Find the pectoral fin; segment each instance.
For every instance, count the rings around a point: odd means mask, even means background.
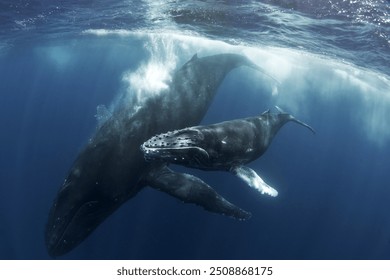
[[[275,198],[278,194],[277,190],[276,190],[270,186],[266,183],[264,181],[255,171],[248,167],[244,166],[235,166],[230,169],[230,171],[245,182],[251,187],[257,190],[258,191],[262,194],[267,194]]]
[[[249,218],[251,214],[234,205],[225,199],[212,188],[200,179],[194,176],[188,174],[175,172],[165,166],[150,171],[146,179],[146,183],[153,188],[163,191],[187,203],[193,203],[203,207],[206,210],[243,220]]]

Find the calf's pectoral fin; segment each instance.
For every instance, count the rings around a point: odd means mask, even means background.
[[[278,194],[277,190],[276,190],[267,184],[255,171],[248,167],[241,165],[239,166],[235,166],[230,169],[230,172],[234,174],[245,182],[251,187],[255,189],[261,193],[262,194],[267,194],[275,198]]]
[[[188,174],[175,172],[165,166],[164,167],[150,171],[145,182],[150,186],[161,191],[163,191],[187,203],[193,203],[201,206],[208,211],[229,216],[242,220],[250,218],[251,214],[243,210],[226,200],[207,184],[200,179],[194,176]]]

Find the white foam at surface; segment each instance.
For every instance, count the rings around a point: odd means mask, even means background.
[[[249,84],[260,83],[267,83],[269,87],[269,92],[259,94],[272,96],[275,102],[291,113],[303,116],[329,109],[329,105],[344,98],[359,101],[358,108],[349,106],[345,108],[356,121],[368,139],[378,144],[384,143],[390,139],[390,123],[386,121],[390,119],[390,77],[367,69],[360,68],[354,65],[302,51],[283,48],[259,46],[231,45],[221,41],[211,40],[192,33],[186,34],[182,32],[170,31],[158,33],[145,30],[132,31],[120,30],[88,30],[84,33],[100,36],[107,36],[111,35],[141,38],[147,42],[145,46],[150,53],[150,58],[136,72],[124,74],[124,80],[128,85],[128,94],[137,96],[139,102],[151,95],[160,93],[167,88],[173,71],[197,53],[199,57],[226,52],[243,54],[265,70],[268,75],[274,77],[280,84],[276,84],[272,79],[266,78],[260,73],[250,74],[246,79]],[[320,100],[325,105],[321,108],[307,108],[308,100],[313,98]]]
[[[122,80],[125,85],[126,90],[116,102],[125,102],[134,107],[132,111],[132,115],[148,98],[165,92],[168,88],[172,77],[173,71],[190,59],[196,52],[203,56],[223,52],[232,52],[234,48],[230,45],[223,42],[213,41],[198,37],[190,36],[178,33],[159,33],[142,31],[110,30],[99,29],[97,30],[87,30],[82,33],[86,34],[100,36],[110,36],[131,37],[140,38],[145,40],[144,47],[149,54],[149,58],[135,71],[127,72],[123,74]]]
[[[172,73],[176,68],[178,59],[177,54],[176,45],[173,41],[163,37],[150,37],[148,41],[144,44],[145,49],[149,52],[150,56],[147,62],[143,63],[136,71],[124,73],[122,80],[125,84],[127,89],[125,93],[125,102],[129,102],[132,104],[139,104],[136,106],[142,106],[146,99],[152,96],[162,93],[169,88],[169,84],[171,81]]]

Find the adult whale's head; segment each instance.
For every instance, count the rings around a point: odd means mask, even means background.
[[[209,106],[220,84],[228,73],[235,68],[243,65],[262,70],[243,56],[234,54],[223,54],[200,58],[195,56],[182,67],[174,73],[171,84],[167,90],[146,100],[135,114],[133,109],[122,105],[112,115],[97,131],[87,145],[77,157],[55,199],[50,211],[45,233],[46,246],[50,256],[58,256],[67,253],[80,243],[100,224],[120,206],[147,185],[160,189],[184,201],[188,201],[202,206],[210,211],[232,216],[239,216],[241,212],[221,197],[214,193],[211,187],[195,178],[174,173],[158,172],[157,167],[161,165],[145,161],[139,146],[153,135],[167,131],[197,125],[203,117]],[[208,192],[210,199],[206,200],[204,195],[189,198],[183,193],[175,192],[171,181],[176,183],[177,179],[187,182],[186,187],[193,189],[187,195]]]
[[[113,132],[113,120],[109,120],[98,132],[99,137],[93,138],[76,159],[61,187],[51,208],[45,232],[45,237],[48,253],[53,257],[62,255],[70,251],[86,238],[102,221],[117,209],[120,205],[139,191],[138,176],[125,176],[125,171],[120,167],[123,165],[127,166],[131,172],[142,172],[143,165],[140,157],[134,154],[133,160],[140,159],[139,164],[135,160],[132,164],[119,156],[122,149],[119,138]],[[133,140],[140,141],[140,137]],[[128,187],[128,183],[133,187]]]
[[[213,170],[228,170],[232,167],[244,164],[254,160],[262,155],[267,149],[280,128],[290,121],[295,122],[309,129],[314,133],[314,130],[306,124],[298,120],[293,116],[283,112],[278,108],[280,113],[274,114],[268,110],[259,116],[249,118],[233,120],[205,126],[196,126],[169,132],[157,135],[144,142],[141,146],[145,159],[149,161],[158,160],[187,166],[195,168]]]

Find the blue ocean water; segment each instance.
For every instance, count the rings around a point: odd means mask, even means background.
[[[113,111],[118,104],[119,96],[145,98],[165,87],[174,71],[197,53],[199,57],[226,52],[244,54],[279,82],[244,67],[235,70],[226,78],[202,123],[206,124],[255,115],[277,105],[314,127],[317,132],[314,136],[295,124],[288,124],[281,130],[264,156],[249,165],[280,192],[277,198],[261,196],[230,174],[221,172],[207,172],[177,168],[200,177],[230,201],[253,214],[250,220],[242,222],[207,212],[197,206],[185,204],[165,194],[146,188],[112,215],[75,249],[61,258],[70,259],[390,259],[390,187],[390,144],[390,2],[385,0],[271,1],[123,1],[25,1],[0,1],[0,217],[0,259],[49,259],[44,242],[44,230],[51,204],[74,159],[96,130],[96,108],[103,104]]]

